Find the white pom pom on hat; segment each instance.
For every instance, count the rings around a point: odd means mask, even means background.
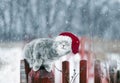
[[[72,52],[75,54],[79,52],[79,48],[80,42],[79,38],[77,36],[70,32],[63,32],[58,35],[62,36],[66,36],[71,38],[72,40],[72,46],[71,49],[72,47]]]

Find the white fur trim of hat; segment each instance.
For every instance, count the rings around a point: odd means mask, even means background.
[[[68,41],[72,43],[72,39],[70,37],[66,36],[57,36],[54,41]]]

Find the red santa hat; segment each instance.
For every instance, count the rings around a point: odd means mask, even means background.
[[[63,32],[58,35],[63,36],[67,36],[71,38],[72,40],[72,48],[71,46],[72,50],[72,51],[74,54],[78,53],[79,49],[80,42],[77,36],[76,37],[73,33],[69,32]]]

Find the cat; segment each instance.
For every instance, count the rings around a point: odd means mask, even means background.
[[[72,52],[71,47],[72,40],[71,38],[66,36],[67,37],[63,36],[57,36],[59,37],[51,38],[44,38],[36,39],[32,41],[26,45],[25,46],[23,52],[23,54],[24,60],[25,58],[28,63],[30,67],[31,68],[35,71],[39,70],[41,66],[44,66],[45,70],[49,72],[51,72],[52,68],[52,65],[54,61],[59,59],[59,58],[68,54]]]

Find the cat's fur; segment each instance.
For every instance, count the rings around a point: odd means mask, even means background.
[[[71,38],[67,37],[59,36],[52,39],[53,38],[42,38],[34,40],[27,44],[24,49],[23,53],[24,59],[26,59],[29,64],[30,67],[33,68],[34,71],[40,70],[38,69],[42,66],[44,66],[44,67],[49,73],[52,69],[52,65],[53,61],[54,61],[67,54],[71,52],[71,45],[72,41]]]

